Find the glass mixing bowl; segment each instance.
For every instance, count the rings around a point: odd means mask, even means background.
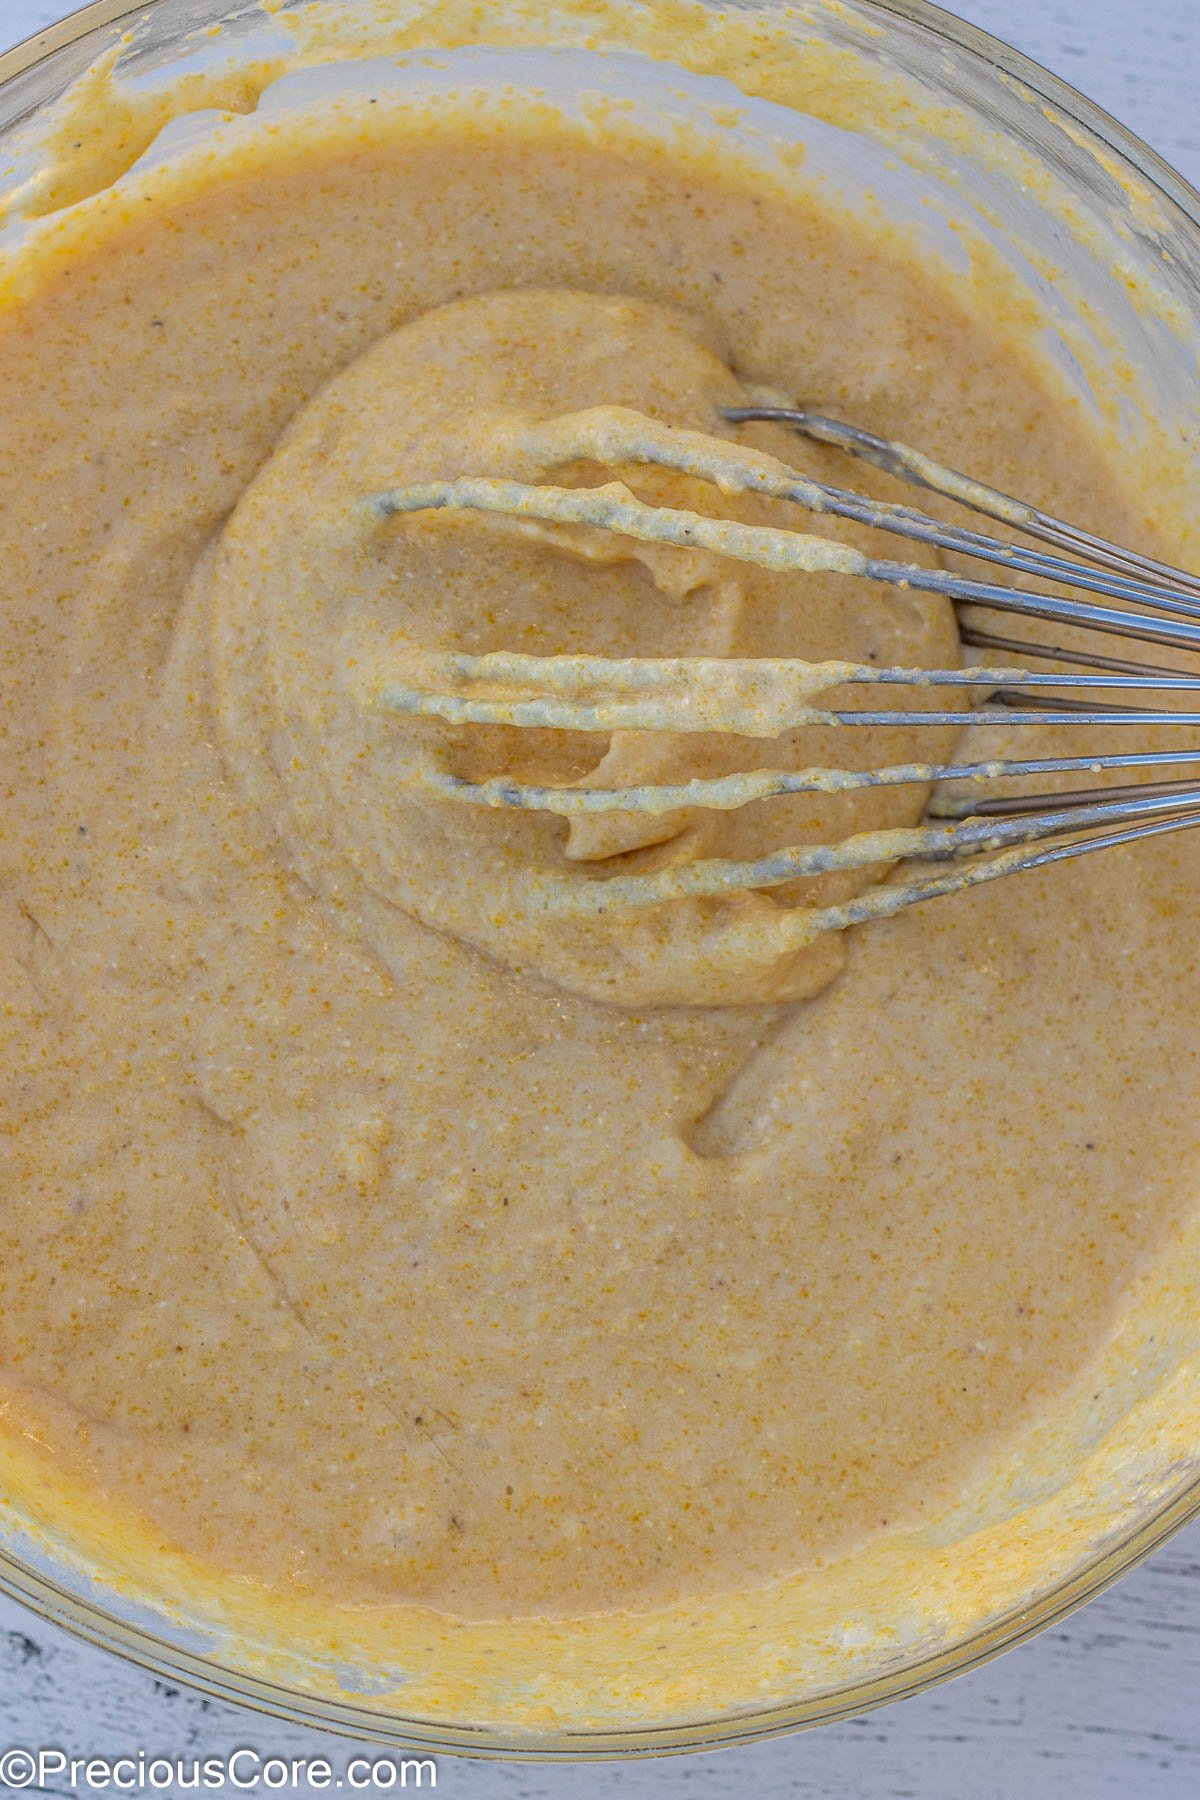
[[[1146,395],[1185,443],[1200,443],[1200,196],[1143,144],[1079,94],[997,41],[921,0],[840,0],[784,9],[767,0],[738,0],[724,10],[781,23],[801,43],[815,41],[896,77],[931,115],[964,127],[927,140],[903,118],[860,119],[853,131],[799,111],[781,124],[777,104],[760,128],[804,142],[813,177],[860,196],[869,187],[895,217],[917,220],[934,248],[953,254],[954,225],[965,222],[1015,269],[1046,313],[1048,342],[1083,396],[1103,400],[1107,344],[1116,340],[1143,376]],[[844,1684],[795,1694],[785,1705],[628,1730],[613,1727],[519,1737],[461,1722],[406,1717],[380,1703],[370,1670],[330,1669],[304,1644],[291,1645],[287,1680],[265,1680],[255,1669],[254,1646],[111,1578],[102,1556],[55,1538],[0,1491],[0,1587],[45,1618],[173,1680],[277,1716],[408,1747],[533,1760],[652,1755],[743,1742],[862,1712],[973,1667],[1043,1628],[1105,1587],[1200,1511],[1200,1486],[1194,1466],[1175,1464],[1132,1500],[1117,1530],[1098,1531],[1089,1553],[1057,1554],[1051,1538],[1031,1591],[962,1640],[884,1662]],[[0,58],[0,197],[38,182],[27,131],[97,58],[123,41],[121,66],[133,80],[158,82],[204,53],[207,27],[223,24],[222,50],[251,57],[278,25],[251,0],[100,0]],[[587,79],[654,111],[670,82],[671,106],[688,105],[688,45],[679,44],[679,68],[643,65],[630,55],[601,59],[602,45],[575,51],[588,62]],[[577,29],[586,0],[563,10],[546,0],[546,48],[556,46],[563,12]],[[505,0],[491,0],[483,36],[504,20]],[[510,49],[490,78],[512,81],[517,73]],[[419,17],[418,0],[392,0],[393,15]],[[1056,331],[1055,320],[1073,323],[1072,346]],[[536,45],[523,53],[540,81]],[[1090,328],[1095,355],[1077,354]],[[483,59],[472,79],[489,79]],[[349,14],[359,0],[339,0]]]

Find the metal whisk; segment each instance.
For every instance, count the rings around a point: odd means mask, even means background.
[[[959,605],[963,644],[1014,659],[1003,666],[929,669],[755,658],[622,658],[415,651],[376,697],[388,710],[452,722],[588,731],[722,732],[767,740],[798,726],[1200,726],[1200,711],[1176,710],[1154,696],[1200,695],[1200,676],[1079,647],[995,636],[973,622],[981,608],[1144,643],[1200,652],[1200,578],[1100,539],[934,462],[918,452],[808,409],[750,405],[724,411],[728,422],[769,421],[839,449],[1053,548],[1014,543],[809,478],[775,458],[729,441],[662,425],[621,407],[601,407],[524,429],[519,446],[525,462],[544,476],[573,463],[656,467],[703,479],[722,492],[760,495],[847,520],[1099,598],[1086,601],[865,554],[828,538],[644,504],[619,482],[583,488],[470,477],[390,489],[364,503],[372,522],[447,507],[548,525],[598,528],[645,541],[711,551],[773,570],[829,571],[947,597]],[[907,860],[951,864],[812,912],[811,931],[835,930],[1006,875],[1200,824],[1200,775],[1097,787],[1094,777],[1114,771],[1151,772],[1200,766],[1200,747],[852,769],[770,769],[676,783],[619,787],[532,785],[500,777],[473,782],[428,764],[419,783],[447,802],[571,815],[738,808],[773,796],[931,783],[935,792],[923,825],[857,834],[837,844],[782,849],[752,862],[718,858],[634,875],[530,874],[530,906],[558,918],[607,915],[682,898],[771,888],[805,876]],[[863,685],[981,692],[982,704],[943,710],[838,710],[818,704],[831,689]],[[963,796],[960,786],[1068,775],[1094,778],[1067,790]],[[1033,672],[1023,659],[1066,663],[1068,670]]]

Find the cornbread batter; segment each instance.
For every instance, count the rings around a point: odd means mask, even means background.
[[[562,923],[513,902],[528,874],[593,878],[766,851],[920,818],[924,792],[770,799],[736,812],[570,818],[448,805],[412,779],[421,758],[466,778],[619,785],[757,768],[933,759],[955,747],[944,732],[796,730],[777,739],[533,730],[398,718],[376,701],[405,658],[432,650],[792,656],[955,666],[961,652],[945,603],[836,574],[767,574],[710,554],[571,529],[427,512],[364,528],[354,502],[391,485],[457,475],[522,477],[521,429],[600,405],[759,447],[829,481],[850,479],[837,457],[770,428],[723,425],[717,409],[762,388],[823,403],[1116,538],[1179,557],[1034,353],[977,318],[899,245],[693,152],[671,157],[513,111],[501,127],[412,115],[214,159],[203,176],[106,210],[7,289],[0,329],[4,691],[0,855],[0,1412],[109,1520],[191,1560],[210,1587],[483,1621],[622,1617],[778,1584],[938,1515],[1086,1375],[1137,1276],[1195,1206],[1199,1160],[1195,906],[1200,836],[1106,854],[797,950],[787,910],[862,887],[863,876]],[[752,522],[801,525],[779,502],[727,500],[691,477],[579,461],[553,478]]]
[[[838,572],[806,573],[801,610],[794,573],[772,574],[711,552],[648,543],[596,529],[432,511],[382,529],[360,517],[366,499],[391,483],[472,473],[528,478],[539,473],[531,440],[554,421],[570,440],[555,473],[602,487],[613,471],[570,450],[615,428],[651,429],[651,418],[735,437],[719,410],[747,398],[702,334],[658,306],[568,292],[527,290],[482,296],[429,312],[370,351],[309,406],[256,483],[200,574],[192,607],[211,620],[214,686],[227,759],[319,892],[342,893],[383,958],[407,966],[412,915],[552,981],[618,1005],[771,1002],[806,995],[832,977],[842,958],[839,939],[796,946],[788,899],[841,898],[865,884],[861,871],[758,893],[566,920],[536,901],[531,874],[563,872],[565,862],[619,864],[623,874],[721,855],[752,859],[782,845],[831,841],[886,822],[916,823],[924,798],[921,788],[777,798],[736,812],[607,813],[570,819],[458,811],[431,805],[420,778],[431,767],[454,777],[609,787],[682,780],[757,767],[766,737],[630,730],[607,733],[397,721],[379,702],[391,673],[431,648],[481,652],[509,646],[526,654],[843,658],[878,664],[955,662],[958,648],[949,602],[859,585]],[[946,731],[895,732],[804,728],[771,736],[771,760],[784,768],[921,760],[951,749]],[[662,507],[713,507],[713,494],[695,476],[641,470],[636,484]],[[792,507],[760,500],[737,509],[744,523],[795,525]]]

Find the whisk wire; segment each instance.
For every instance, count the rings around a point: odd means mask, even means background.
[[[731,422],[769,421],[836,448],[877,467],[892,476],[935,493],[1110,571],[1147,578],[1152,585],[1159,582],[1200,598],[1200,577],[1092,534],[975,479],[951,469],[907,445],[881,437],[809,407],[752,406],[724,409],[723,416]],[[1054,559],[1043,559],[1051,579],[1079,582],[1075,564],[1063,564]],[[1017,557],[1031,554],[1020,547],[999,545]],[[993,546],[998,540],[979,540]]]
[[[578,732],[713,732],[770,740],[802,727],[1200,728],[1200,714],[1165,702],[1200,693],[1200,675],[1081,647],[1016,639],[981,628],[975,609],[1016,615],[1178,651],[1200,650],[1200,577],[1101,539],[897,444],[813,410],[762,405],[726,409],[727,422],[771,421],[817,439],[1068,554],[1070,560],[820,482],[743,445],[661,425],[619,408],[600,408],[528,427],[520,445],[532,482],[467,476],[389,489],[369,497],[360,515],[370,523],[444,509],[475,511],[524,526],[611,531],[635,540],[715,553],[779,572],[817,572],[868,580],[949,599],[958,607],[964,645],[1021,659],[1005,666],[921,669],[793,658],[544,656],[421,651],[402,656],[372,699],[389,712],[461,725],[512,726]],[[1166,749],[1081,755],[899,763],[875,768],[763,769],[681,782],[602,785],[521,782],[501,775],[474,781],[419,757],[407,779],[437,801],[558,815],[732,810],[778,796],[922,785],[934,791],[923,825],[857,834],[835,844],[797,846],[747,861],[715,857],[635,874],[531,873],[526,901],[535,912],[580,918],[777,886],[834,871],[949,862],[951,871],[888,882],[839,905],[801,909],[798,934],[837,930],[997,878],[1200,825],[1200,777],[1095,786],[1095,776],[1200,767],[1200,748],[1177,744]],[[539,478],[581,462],[620,468],[655,466],[702,479],[726,494],[758,494],[1090,594],[1121,606],[1081,600],[868,554],[832,538],[645,503],[622,482],[561,488]],[[837,690],[873,688],[954,692],[957,703],[942,708],[830,704]],[[1092,786],[996,795],[990,784],[1086,774]],[[1065,664],[1047,673],[1025,667],[1027,659]]]

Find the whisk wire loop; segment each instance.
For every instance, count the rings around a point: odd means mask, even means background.
[[[580,732],[721,733],[771,741],[800,728],[1027,727],[1200,728],[1200,713],[1171,703],[1200,693],[1200,675],[1095,648],[1002,636],[978,624],[978,611],[1022,616],[1094,635],[1188,652],[1200,651],[1200,578],[1092,535],[898,444],[810,409],[759,405],[725,409],[727,423],[766,421],[787,427],[1054,548],[1054,554],[819,481],[740,443],[661,425],[622,408],[603,407],[526,427],[518,448],[531,481],[463,476],[384,490],[362,503],[367,525],[439,510],[468,511],[534,530],[607,531],[643,542],[705,551],[778,572],[866,579],[955,602],[964,646],[1014,660],[949,669],[908,668],[794,658],[542,656],[422,650],[401,656],[372,699],[388,712],[448,723]],[[900,763],[870,768],[770,768],[686,781],[566,785],[459,776],[430,757],[416,762],[409,783],[435,801],[572,817],[619,812],[729,811],[780,796],[922,785],[934,793],[922,825],[856,834],[836,844],[798,846],[750,860],[715,858],[633,874],[540,873],[528,879],[527,905],[550,916],[587,917],[774,887],[832,871],[947,862],[950,870],[888,882],[839,905],[805,909],[805,932],[837,930],[994,879],[1200,824],[1200,748],[1194,740],[1161,749]],[[1020,579],[1012,584],[873,555],[826,536],[646,503],[619,479],[596,486],[556,486],[542,478],[571,465],[598,463],[613,469],[655,467],[701,479],[725,494],[755,494],[1000,567]],[[868,689],[950,693],[948,707],[848,705],[839,694]],[[1194,768],[1198,776],[1098,785],[1096,779],[1122,770],[1133,776]],[[1099,598],[1078,599],[1026,587],[1028,577]],[[1023,780],[1054,783],[1049,790],[991,791]],[[1059,777],[1090,775],[1088,786],[1063,789]],[[1052,671],[1027,668],[1028,660],[1060,664]]]

